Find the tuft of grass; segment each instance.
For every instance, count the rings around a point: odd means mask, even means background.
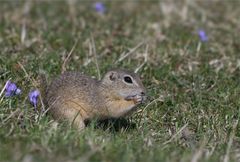
[[[107,11],[101,15],[93,9],[94,1],[49,1],[17,1],[1,2],[0,29],[0,89],[2,90],[8,79],[16,83],[22,90],[22,94],[11,98],[0,96],[0,161],[127,161],[195,161],[239,161],[239,111],[240,75],[239,40],[240,13],[238,1],[169,1],[103,1]],[[77,70],[96,77],[100,74],[102,75],[110,68],[116,67],[129,69],[138,71],[147,89],[149,98],[148,102],[141,106],[134,115],[126,119],[115,120],[100,124],[95,121],[91,122],[85,130],[80,133],[70,128],[67,123],[55,123],[50,116],[36,113],[27,98],[29,91],[37,86],[32,80],[36,80],[40,73],[45,73],[50,80],[61,73],[63,66],[67,70]],[[198,29],[203,29],[209,38],[208,42],[201,42],[198,36]]]

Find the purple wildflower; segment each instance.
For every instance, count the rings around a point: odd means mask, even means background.
[[[208,37],[205,31],[201,29],[202,30],[198,30],[198,35],[201,41],[203,42],[207,42],[208,41]]]
[[[8,80],[6,83],[5,92],[5,96],[8,97],[12,97],[12,96],[21,94],[21,90],[17,87],[15,83],[12,83],[12,82]]]
[[[97,12],[101,14],[104,14],[106,10],[106,9],[105,5],[101,2],[97,2],[94,4],[94,8],[96,11]]]
[[[37,107],[38,98],[40,94],[41,93],[37,90],[32,90],[29,94],[29,98],[31,105],[32,103],[35,108]]]

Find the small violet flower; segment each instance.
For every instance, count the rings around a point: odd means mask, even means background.
[[[207,42],[208,41],[208,37],[205,31],[201,29],[202,30],[198,30],[198,35],[201,41],[203,42]]]
[[[101,14],[104,14],[106,10],[106,9],[105,5],[101,2],[97,2],[94,4],[94,8],[96,11],[97,12]]]
[[[12,82],[8,80],[6,83],[5,92],[5,96],[8,97],[12,97],[12,96],[21,94],[21,90],[17,87],[15,83],[12,83]]]
[[[29,99],[31,104],[36,108],[37,106],[38,98],[40,94],[41,93],[37,90],[32,90],[29,94]]]

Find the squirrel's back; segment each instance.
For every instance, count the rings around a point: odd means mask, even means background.
[[[58,96],[63,96],[66,98],[70,98],[79,97],[84,98],[84,96],[92,95],[93,94],[92,90],[94,90],[98,84],[96,79],[90,78],[90,77],[78,72],[65,72],[57,78],[53,80],[49,86],[47,87],[46,98],[50,101],[53,97],[54,99]],[[84,92],[84,94],[81,93]]]
[[[62,116],[63,111],[66,112],[68,106],[69,107],[83,111],[82,113],[84,114],[85,118],[89,118],[94,111],[95,106],[98,101],[97,86],[99,84],[97,80],[78,72],[65,72],[57,78],[53,80],[49,86],[48,87],[46,93],[46,99],[45,101],[50,108],[50,111],[52,115],[56,118],[61,118]]]

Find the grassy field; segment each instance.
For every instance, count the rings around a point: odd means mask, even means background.
[[[58,161],[67,162],[84,161],[129,162],[136,161],[140,162],[151,161],[191,162],[204,161],[240,161],[240,128],[239,124],[240,90],[240,1],[234,0],[196,1],[186,0],[176,1],[172,0],[148,1],[129,1],[103,1],[106,11],[99,11],[93,8],[94,1],[55,1],[51,2],[43,1],[38,2],[28,1],[17,2],[13,1],[0,1],[0,89],[2,90],[7,80],[14,82],[23,91],[19,96],[5,97],[3,92],[0,97],[0,161],[20,161],[27,162]],[[29,102],[28,93],[37,86],[36,81],[40,73],[45,73],[50,80],[61,73],[62,69],[82,71],[86,74],[98,77],[98,72],[96,66],[96,59],[99,67],[101,77],[109,69],[115,67],[137,70],[147,88],[149,99],[144,105],[140,106],[137,112],[126,120],[119,120],[100,125],[95,122],[90,123],[86,129],[81,133],[69,127],[66,123],[55,124],[50,116],[37,113]],[[198,35],[199,30],[204,30],[208,37],[208,41],[202,41]],[[127,53],[127,57],[121,60]]]

